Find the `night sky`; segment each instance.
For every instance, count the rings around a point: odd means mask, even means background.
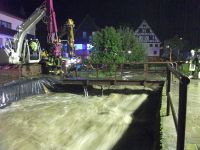
[[[188,40],[193,47],[200,46],[200,0],[122,0],[70,0],[54,0],[54,7],[56,14],[57,19],[58,27],[62,26],[68,18],[74,19],[77,28],[80,23],[88,13],[95,21],[99,27],[109,26],[113,26],[117,27],[121,25],[127,25],[133,27],[134,29],[140,24],[143,19],[146,19],[147,21],[158,36],[162,41],[171,38],[176,35]],[[28,17],[44,0],[0,0],[0,8],[6,9],[10,11],[20,13]]]

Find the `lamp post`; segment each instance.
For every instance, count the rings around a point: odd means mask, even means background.
[[[172,50],[168,44],[167,46],[165,47],[169,49],[169,60],[171,63],[172,59]]]
[[[178,58],[177,59],[179,63],[180,53],[180,47],[178,47]],[[182,45],[182,39],[184,38],[180,37],[179,39]]]
[[[130,56],[132,52],[131,50],[128,50],[128,56],[130,62]]]

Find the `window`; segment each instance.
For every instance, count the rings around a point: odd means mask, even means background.
[[[157,51],[152,52],[154,53],[155,56],[157,53]]]
[[[149,40],[155,40],[155,36],[153,35],[149,35]]]
[[[137,31],[140,33],[142,33],[142,29],[141,28]]]
[[[83,38],[86,39],[87,37],[87,32],[83,32]]]
[[[155,47],[158,47],[158,44],[155,44]]]
[[[0,21],[0,27],[3,27],[11,29],[11,23],[1,20]]]
[[[150,44],[148,45],[151,47],[154,45]]]
[[[150,29],[146,29],[146,33],[150,33]]]
[[[149,40],[153,40],[153,36],[151,35],[149,35]]]

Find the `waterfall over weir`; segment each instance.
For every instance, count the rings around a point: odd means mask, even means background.
[[[20,150],[49,150],[53,149],[58,150],[159,150],[160,130],[160,118],[159,113],[161,101],[161,92],[163,88],[159,87],[156,89],[140,86],[105,86],[103,93],[101,87],[96,86],[87,88],[88,96],[84,96],[84,88],[80,85],[67,85],[64,87],[59,87],[59,82],[51,78],[42,78],[40,79],[34,79],[14,82],[6,85],[0,89],[1,95],[1,104],[6,104],[4,109],[0,109],[0,150],[7,150],[11,149]],[[52,91],[57,91],[45,94],[45,86]]]

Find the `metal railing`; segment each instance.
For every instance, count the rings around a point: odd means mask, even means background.
[[[187,101],[187,87],[190,82],[189,78],[186,76],[177,71],[174,67],[169,64],[167,66],[167,85],[166,89],[167,99],[167,109],[166,114],[169,115],[170,111],[170,107],[171,109],[173,118],[177,134],[177,142],[176,149],[179,150],[184,150],[185,142],[185,131],[186,119]],[[171,81],[172,73],[179,81],[179,91],[178,110],[178,118],[173,104],[171,93]]]
[[[143,72],[143,76],[144,80],[147,80],[147,78],[149,75],[149,73],[153,73],[161,71],[161,72],[165,71],[166,73],[166,69],[165,69],[167,64],[173,64],[171,63],[173,62],[129,62],[131,63],[118,64],[114,64],[117,66],[115,71],[114,69],[113,71],[113,75],[112,79],[122,79],[123,75],[124,75],[124,71],[127,71],[126,67],[128,66],[126,65],[130,65],[130,68],[129,70],[132,71],[138,71]],[[103,64],[93,64],[90,66],[94,66],[93,69],[92,73],[89,71],[88,73],[86,69],[87,75],[89,75],[93,73],[93,78],[100,79],[100,73],[103,69],[102,68]],[[84,77],[79,74],[83,71],[77,71],[75,68],[74,71],[73,77],[77,78],[82,77]],[[160,64],[161,66],[159,67],[164,67],[164,69],[157,69]],[[112,64],[107,63],[109,64],[104,64],[106,67],[106,65],[108,66]],[[156,68],[152,67],[153,65],[157,66]],[[131,68],[131,67],[136,66],[136,68]],[[62,73],[61,78],[64,78]],[[175,65],[177,64],[175,64],[173,63]],[[87,67],[87,64],[86,65]]]

